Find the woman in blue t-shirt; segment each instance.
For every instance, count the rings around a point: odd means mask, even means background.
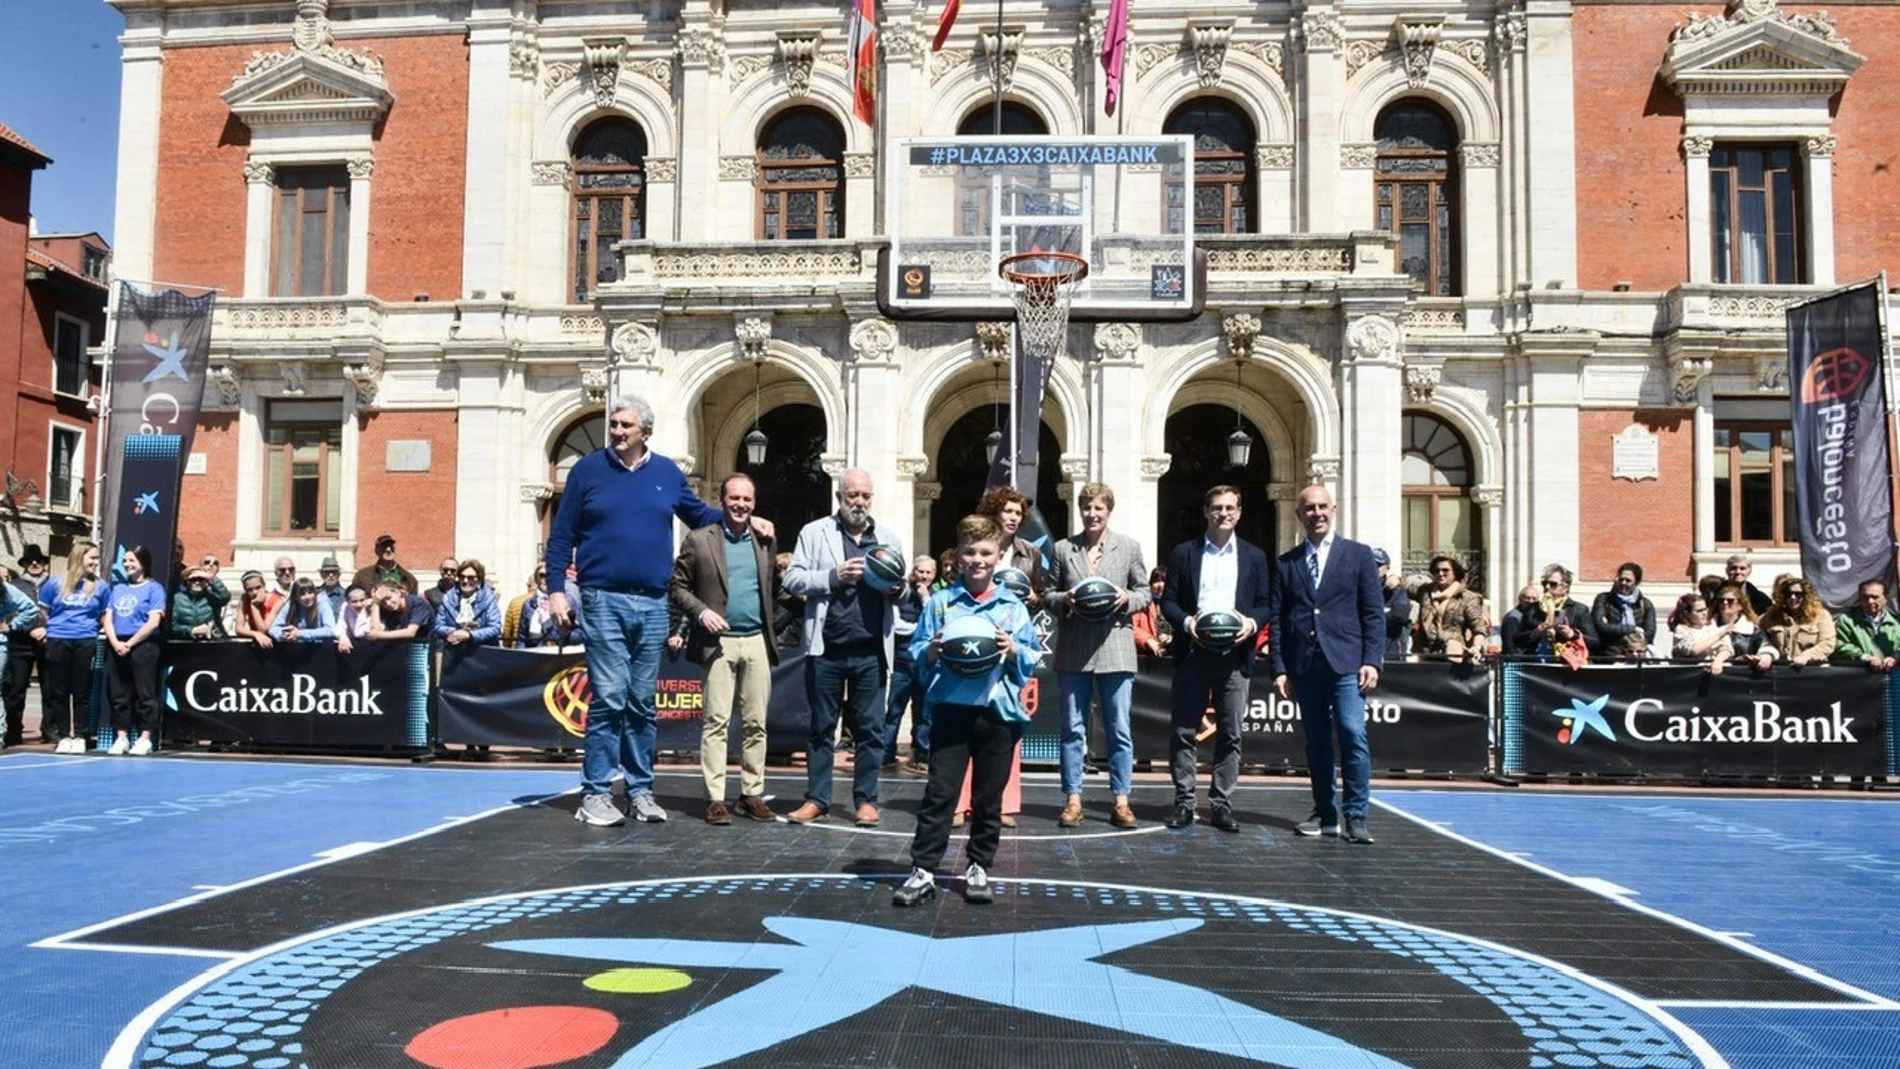
[[[158,720],[159,649],[157,633],[167,608],[164,587],[149,578],[151,554],[143,545],[127,548],[120,564],[126,579],[112,587],[103,621],[109,645],[106,688],[115,736],[108,754],[147,755],[154,749],[153,733]],[[129,736],[135,717],[139,733],[135,742]]]
[[[42,733],[56,740],[56,754],[85,754],[91,722],[94,650],[110,592],[99,576],[100,555],[97,546],[81,541],[69,554],[64,576],[49,577],[40,587],[39,600],[47,619],[46,659],[42,679]]]

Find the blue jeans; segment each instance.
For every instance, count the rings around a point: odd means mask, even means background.
[[[1315,810],[1323,817],[1366,818],[1369,806],[1370,755],[1367,736],[1365,698],[1359,689],[1357,671],[1340,675],[1321,667],[1292,677],[1293,692],[1300,708]],[[1334,792],[1335,754],[1335,732],[1338,738],[1338,768],[1342,794],[1336,808]]]
[[[1092,699],[1099,690],[1106,743],[1111,794],[1119,798],[1130,793],[1133,761],[1130,722],[1134,673],[1130,672],[1060,672],[1059,678],[1062,694],[1064,721],[1060,758],[1062,791],[1066,795],[1079,795],[1082,791],[1083,768],[1087,741],[1088,711]]]
[[[585,654],[591,691],[584,738],[582,785],[584,796],[611,792],[611,778],[617,766],[624,769],[629,797],[651,793],[657,736],[655,696],[658,675],[669,627],[665,598],[619,592],[586,590],[580,599],[586,637]]]
[[[808,770],[807,800],[826,812],[831,807],[833,791],[834,737],[847,686],[851,693],[854,744],[853,805],[877,804],[880,767],[884,750],[885,670],[880,652],[839,656],[829,654],[807,657],[805,664],[805,682],[810,711],[810,732],[806,754]]]
[[[893,669],[889,686],[889,694],[885,723],[885,755],[887,760],[895,760],[899,742],[899,730],[906,711],[912,714],[912,747],[914,760],[924,760],[929,751],[929,718],[915,664],[910,658],[899,657]]]

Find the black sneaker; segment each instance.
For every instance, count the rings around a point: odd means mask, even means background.
[[[936,894],[937,887],[932,873],[921,868],[915,868],[907,879],[892,895],[892,905],[899,907],[913,907]]]
[[[1368,831],[1366,817],[1347,817],[1344,839],[1348,842],[1363,845],[1371,845],[1374,841]]]
[[[1337,815],[1325,816],[1316,810],[1305,820],[1296,825],[1296,833],[1302,836],[1312,837],[1321,835],[1337,837],[1340,831]]]
[[[1193,825],[1197,819],[1195,810],[1192,804],[1181,803],[1176,805],[1164,823],[1167,828],[1177,830],[1187,828]]]

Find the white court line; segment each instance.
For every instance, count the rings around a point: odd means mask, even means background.
[[[20,761],[0,762],[0,772],[62,767],[75,767],[92,763],[106,759],[88,755],[64,755],[63,759],[31,763],[24,763]],[[25,759],[36,755],[19,755]]]
[[[445,818],[443,823],[379,843],[358,843],[317,854],[313,860],[231,884],[211,888],[175,900],[41,939],[28,945],[33,948],[52,949],[76,949],[141,953],[177,953],[182,955],[228,957],[226,953],[183,949],[172,951],[116,945],[84,945],[73,942],[92,934],[196,904],[226,894],[332,864],[343,858],[326,856],[339,850],[352,849],[342,857],[355,857],[375,850],[416,840],[462,825],[502,813],[538,805],[573,791],[565,791],[539,797],[527,803],[505,805],[464,817]]]
[[[1025,834],[1006,828],[1002,829],[1002,842],[1075,841],[1092,839],[1135,836],[1164,830],[1161,823],[1155,822],[1130,829],[1115,829],[1080,832],[1031,833]],[[872,827],[858,827],[847,817],[837,821],[827,820],[809,822],[798,826],[827,831],[874,836],[896,837],[906,839],[914,838],[914,831],[888,830]],[[950,834],[950,842],[968,840],[968,831]],[[780,816],[780,823],[796,824]]]
[[[1792,974],[1866,1003],[1866,1008],[1900,1010],[1900,1002],[1826,975],[1813,967],[1782,956],[1734,937],[1729,933],[1708,927],[1621,896],[1607,895],[1610,901],[1691,932],[1772,965]],[[1453,831],[1448,827],[1408,812],[1381,797],[1372,802],[1381,808],[1445,837],[1586,891],[1601,894],[1585,877],[1575,877],[1529,860],[1527,855],[1504,851]],[[1742,1006],[1746,1003],[1698,1002],[1693,1005],[1724,1006]],[[1790,1004],[1808,1008],[1847,1008],[1824,1004]]]

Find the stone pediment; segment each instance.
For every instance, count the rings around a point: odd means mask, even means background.
[[[1725,17],[1690,16],[1690,21],[1674,31],[1661,73],[1680,96],[1716,96],[1829,97],[1840,91],[1866,58],[1852,51],[1825,12],[1791,16],[1781,12],[1775,0],[1732,0]]]
[[[317,48],[256,54],[222,97],[236,115],[252,128],[264,125],[332,123],[373,123],[385,113],[393,101],[381,63],[367,52],[350,52],[326,45]]]

